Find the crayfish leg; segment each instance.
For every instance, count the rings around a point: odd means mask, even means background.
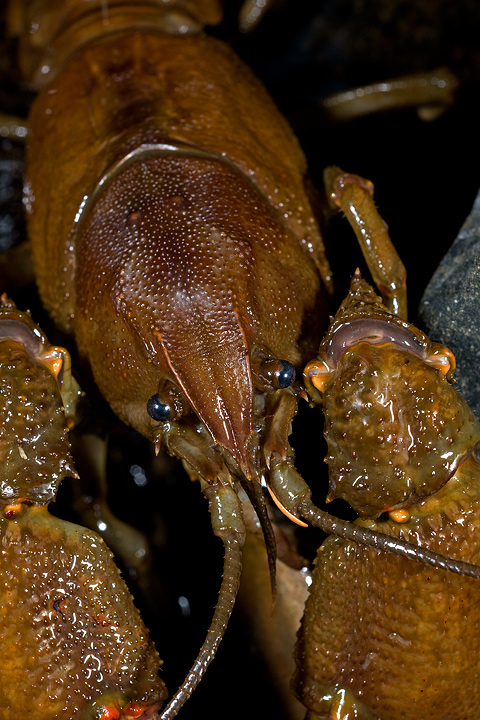
[[[290,463],[279,462],[272,466],[269,487],[271,494],[275,496],[279,504],[288,510],[290,514],[298,518],[303,518],[326,533],[389,553],[403,557],[434,568],[446,570],[451,573],[480,579],[480,566],[447,556],[442,553],[430,550],[408,541],[401,537],[394,537],[374,529],[339,519],[315,506],[311,500],[311,490],[300,475]]]
[[[325,97],[320,104],[321,108],[326,119],[330,122],[345,122],[374,113],[391,110],[397,110],[409,107],[417,107],[417,113],[422,120],[434,120],[453,104],[455,100],[455,94],[459,87],[459,79],[446,67],[440,67],[432,71],[401,76],[377,83],[371,83],[365,86],[357,87]]]
[[[390,238],[387,227],[377,210],[373,198],[373,183],[357,175],[344,172],[339,167],[330,166],[324,172],[325,190],[332,206],[342,210],[356,235],[369,270],[387,308],[402,319],[407,319],[406,270]]]

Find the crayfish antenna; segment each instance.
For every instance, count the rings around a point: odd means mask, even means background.
[[[225,551],[223,577],[213,617],[204,642],[191,668],[182,684],[159,716],[159,720],[170,720],[174,718],[199,684],[216,653],[230,618],[239,589],[242,564],[242,550],[245,539],[245,529],[240,501],[231,486],[219,485],[210,486],[201,480],[204,492],[208,499],[214,533],[222,539]]]
[[[254,509],[260,523],[265,543],[269,572],[271,589],[273,598],[276,598],[276,571],[277,549],[276,539],[268,513],[265,498],[262,487],[259,483],[252,483],[239,478],[240,482]]]
[[[401,539],[345,521],[338,519],[315,506],[307,496],[298,504],[298,513],[312,524],[327,533],[361,544],[370,546],[411,560],[456,574],[480,579],[480,566],[451,558]]]
[[[309,487],[294,467],[282,463],[277,466],[273,466],[271,476],[271,492],[277,499],[291,514],[309,521],[313,526],[317,527],[325,532],[362,545],[367,545],[392,554],[401,556],[438,569],[442,569],[459,575],[468,576],[480,579],[480,566],[457,560],[407,541],[401,538],[397,538],[378,531],[363,527],[350,522],[341,520],[316,507],[311,500],[311,491]]]

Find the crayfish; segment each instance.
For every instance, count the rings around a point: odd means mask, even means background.
[[[321,346],[318,358],[307,365],[304,378],[313,398],[323,395],[331,497],[344,497],[360,515],[359,525],[389,533],[394,538],[415,539],[421,546],[478,564],[480,551],[478,540],[480,472],[477,450],[480,439],[480,422],[450,383],[456,363],[451,352],[437,343],[431,343],[424,333],[388,312],[370,286],[357,275]],[[478,645],[480,589],[477,582],[376,552],[370,548],[330,537],[320,548],[296,650],[297,670],[293,686],[313,717],[406,720],[412,718],[451,720],[476,717],[480,697]]]
[[[309,488],[296,469],[288,437],[299,401],[305,393],[296,375],[313,356],[326,326],[332,280],[306,177],[306,162],[294,135],[258,81],[226,45],[202,34],[203,25],[220,21],[217,3],[78,3],[25,6],[11,24],[21,37],[21,65],[27,82],[39,92],[30,113],[25,182],[25,201],[37,283],[43,302],[61,329],[74,338],[79,356],[115,413],[154,444],[181,459],[191,478],[199,481],[209,502],[214,532],[225,544],[225,565],[219,599],[208,635],[187,678],[159,717],[173,718],[199,682],[216,651],[228,621],[238,589],[245,529],[237,488],[243,486],[262,523],[274,579],[275,544],[263,489],[267,489],[280,510],[297,523],[307,520],[329,532],[460,573],[478,575],[478,568],[329,516],[312,505]],[[371,183],[333,168],[327,176],[330,197],[346,211],[356,203],[355,220],[368,265],[391,310],[405,313],[405,273],[373,205]]]
[[[27,314],[20,311],[3,295],[0,301],[0,393],[2,470],[0,535],[2,550],[0,566],[2,619],[0,717],[61,718],[151,718],[160,707],[167,693],[164,684],[158,676],[160,660],[106,545],[97,534],[50,515],[47,504],[54,499],[60,482],[65,475],[76,476],[70,452],[67,421],[71,419],[79,389],[71,375],[69,354],[65,349],[50,345],[43,333]]]

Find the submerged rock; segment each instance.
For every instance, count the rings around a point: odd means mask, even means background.
[[[457,363],[456,378],[458,382],[457,388],[465,398],[479,419],[480,417],[480,384],[478,380],[478,370],[480,363],[480,336],[479,327],[480,305],[480,191],[471,212],[451,247],[439,265],[428,285],[421,301],[418,313],[419,317],[431,339],[443,343],[454,352]]]

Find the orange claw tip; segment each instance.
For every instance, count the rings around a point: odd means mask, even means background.
[[[322,393],[324,392],[325,382],[325,377],[313,376],[312,375],[311,380],[311,381],[314,386],[318,391]]]
[[[134,720],[139,717],[142,720],[151,720],[161,708],[163,703],[144,704],[140,704],[134,701],[125,706],[122,711],[120,717],[121,720]]]
[[[141,706],[135,702],[130,702],[123,710],[123,714],[125,718],[136,718],[140,717],[143,713],[145,708]]]
[[[51,357],[46,360],[44,364],[48,366],[53,375],[57,378],[61,370],[62,370],[63,362],[62,358],[58,357]]]
[[[127,706],[123,708],[122,714],[122,718],[130,720],[130,718],[137,718],[141,717],[146,709],[146,705],[140,705],[136,702],[132,701]]]
[[[267,488],[274,502],[284,515],[292,521],[298,525],[302,527],[308,527],[308,524],[304,522],[295,516],[286,509],[274,494],[271,488],[267,484]]]
[[[455,357],[452,351],[439,343],[432,343],[432,351],[427,360],[428,364],[434,366],[443,376],[452,375],[456,365]]]
[[[307,390],[311,390],[312,387],[321,394],[323,394],[325,386],[332,372],[331,369],[325,361],[318,359],[316,359],[309,362],[304,369],[304,380]]]
[[[50,346],[46,351],[41,354],[40,359],[43,365],[48,368],[57,380],[64,366],[65,349],[54,346]]]
[[[94,711],[92,716],[97,720],[152,720],[156,715],[162,706],[162,702],[140,702],[128,700],[125,696],[114,693],[107,697],[105,696],[94,704]]]
[[[301,398],[302,399],[308,402],[308,395],[306,391],[302,388],[300,388],[299,394]]]
[[[121,709],[117,703],[104,706],[98,720],[135,720],[138,718],[151,718],[160,709],[161,703],[155,703],[154,706],[144,704],[140,704],[134,701],[131,701]]]

